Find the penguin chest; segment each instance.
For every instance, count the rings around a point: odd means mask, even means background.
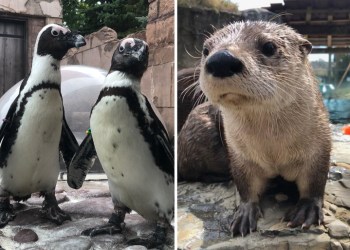
[[[20,122],[17,137],[11,149],[7,162],[7,166],[2,169],[3,175],[2,185],[15,196],[23,196],[34,192],[50,190],[54,188],[56,184],[59,171],[59,144],[61,133],[63,112],[61,95],[57,89],[41,89],[36,91],[27,99]]]
[[[156,165],[149,145],[145,140],[139,127],[138,121],[130,110],[125,97],[105,96],[100,101],[94,108],[90,120],[92,135],[97,153],[103,168],[108,178],[110,190],[113,198],[121,202],[147,219],[156,219],[160,217],[160,210],[159,205],[162,204],[161,209],[167,211],[172,210],[173,204],[173,185],[167,184],[164,174]]]

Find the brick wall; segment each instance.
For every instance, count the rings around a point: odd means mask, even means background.
[[[242,20],[242,17],[236,14],[228,12],[218,12],[214,10],[194,8],[178,7],[178,38],[177,43],[178,47],[178,69],[189,68],[197,66],[200,60],[203,43],[208,36],[218,29],[220,29],[226,25],[233,22]]]
[[[167,127],[169,134],[173,136],[174,130],[174,83],[174,5],[173,0],[151,0],[149,4],[148,24],[145,32],[141,32],[128,35],[131,37],[136,37],[147,41],[150,49],[149,62],[149,66],[141,81],[141,90],[158,109]],[[110,67],[111,58],[118,41],[116,32],[108,27],[105,27],[100,30],[85,37],[88,44],[78,50],[72,49],[62,61],[61,65],[74,64],[87,65],[108,70]]]
[[[147,95],[159,110],[165,122],[169,132],[172,136],[174,132],[174,50],[174,0],[149,0],[149,5],[148,22],[146,30],[146,39],[150,47],[149,67],[145,74],[141,84],[141,88],[145,95]]]

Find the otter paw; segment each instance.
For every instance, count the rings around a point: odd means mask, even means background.
[[[244,202],[239,205],[238,209],[235,213],[230,228],[234,236],[237,234],[244,236],[248,234],[257,230],[257,221],[261,216],[262,218],[262,213],[258,203],[254,202]]]
[[[301,225],[302,230],[304,227],[305,229],[309,228],[312,224],[316,224],[320,225],[323,221],[322,200],[321,198],[314,198],[312,199],[300,199],[294,208],[287,212],[287,213],[284,218],[284,221],[289,221],[288,225],[286,226],[292,227],[296,227]]]

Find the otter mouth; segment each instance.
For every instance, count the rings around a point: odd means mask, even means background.
[[[225,93],[220,95],[219,98],[220,102],[224,102],[233,103],[234,105],[238,105],[249,102],[253,100],[251,97],[244,95],[236,93],[229,92],[231,93]]]

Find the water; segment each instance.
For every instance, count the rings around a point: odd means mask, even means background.
[[[331,122],[336,124],[337,123],[345,124],[350,123],[350,99],[324,99],[324,103],[329,112]]]

